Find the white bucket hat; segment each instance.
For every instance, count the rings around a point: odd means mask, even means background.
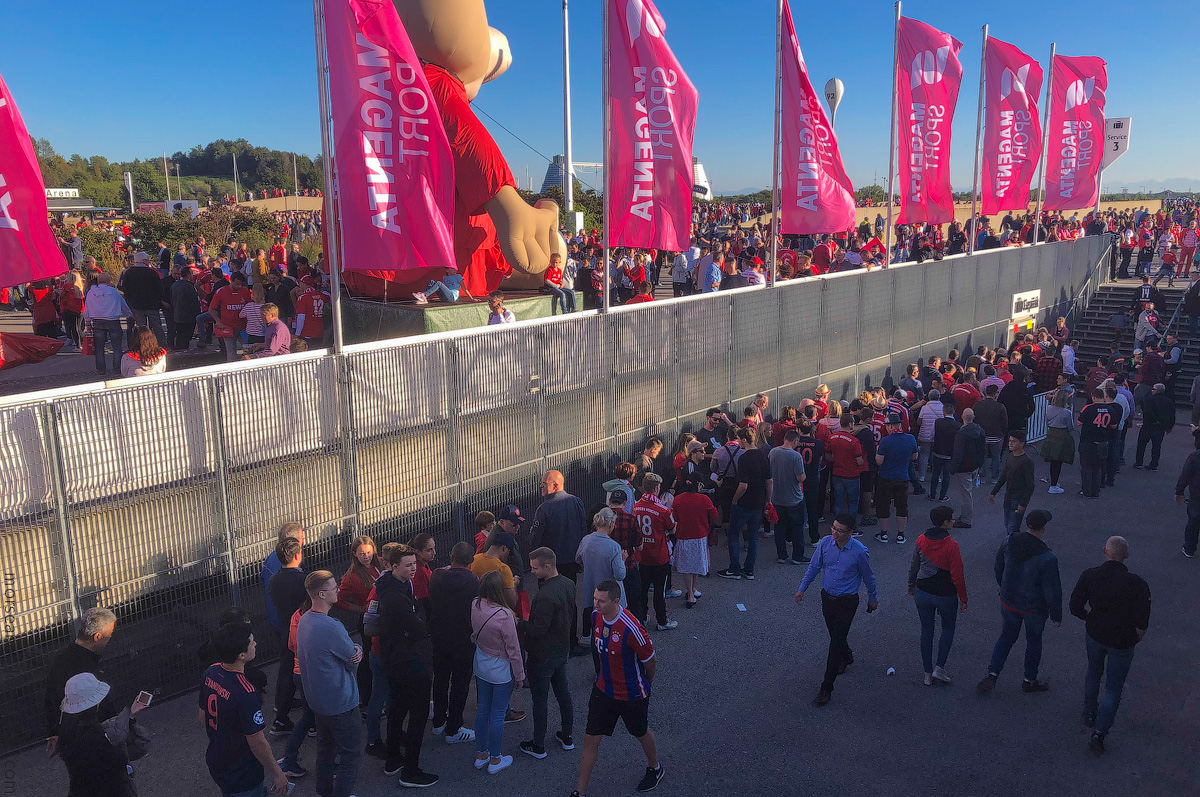
[[[61,710],[67,714],[78,714],[100,704],[110,690],[109,684],[99,681],[93,673],[84,672],[74,676],[67,681],[65,687],[65,695],[61,704]]]

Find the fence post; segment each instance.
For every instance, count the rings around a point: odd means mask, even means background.
[[[63,557],[62,567],[71,609],[71,620],[76,621],[81,617],[82,611],[77,590],[73,547],[71,539],[67,497],[65,487],[65,472],[58,426],[58,407],[50,401],[40,406],[41,424],[45,432],[46,448],[51,460],[51,477]]]
[[[444,379],[447,386],[447,406],[446,410],[448,459],[453,469],[451,476],[454,492],[452,515],[453,528],[459,541],[471,541],[466,532],[465,515],[465,487],[462,475],[464,471],[461,459],[460,430],[459,419],[460,415],[458,354],[456,342],[448,339],[445,343],[443,362],[444,368]]]
[[[340,438],[342,451],[340,456],[342,476],[343,517],[350,516],[354,527],[351,536],[357,535],[361,529],[360,512],[360,498],[357,481],[357,469],[353,417],[352,378],[350,358],[343,354],[335,354],[336,384],[336,395],[339,405],[341,431]]]
[[[232,513],[229,498],[221,396],[223,387],[217,379],[211,378],[207,381],[209,389],[210,421],[213,429],[216,472],[217,499],[219,503],[218,521],[226,543],[226,554],[231,593],[231,601],[234,606],[241,606],[238,569],[233,528]]]

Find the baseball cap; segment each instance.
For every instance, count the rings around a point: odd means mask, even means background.
[[[1024,430],[1013,430],[1009,432],[1009,436],[1015,439],[1019,440],[1023,443],[1026,442],[1026,434]]]
[[[518,547],[514,537],[508,532],[499,531],[493,533],[491,540],[493,545],[506,547],[511,551],[517,551]]]
[[[698,451],[704,451],[706,447],[705,444],[698,441],[693,441],[688,444],[686,448],[686,452],[688,456]]]
[[[889,413],[886,418],[885,423],[888,425],[901,425],[902,423],[901,417],[896,413]]]
[[[506,520],[511,522],[520,523],[524,522],[525,518],[521,514],[519,508],[515,505],[509,504],[502,508],[496,515],[497,520]]]
[[[1039,530],[1043,528],[1051,521],[1053,517],[1050,511],[1042,509],[1036,509],[1027,513],[1025,520],[1028,528],[1035,530]]]

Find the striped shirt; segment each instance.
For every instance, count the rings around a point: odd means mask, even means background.
[[[593,638],[599,660],[599,669],[595,686],[606,695],[616,700],[627,701],[646,699],[650,697],[650,682],[646,675],[644,665],[656,655],[653,646],[643,627],[628,610],[623,608],[610,623],[599,611],[593,611]]]

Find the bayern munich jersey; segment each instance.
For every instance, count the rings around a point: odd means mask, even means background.
[[[599,659],[599,669],[595,686],[606,695],[617,700],[628,701],[647,699],[650,695],[650,684],[645,672],[644,663],[649,661],[656,655],[653,646],[643,627],[628,610],[623,608],[613,621],[608,622],[599,611],[593,611],[593,640]]]

